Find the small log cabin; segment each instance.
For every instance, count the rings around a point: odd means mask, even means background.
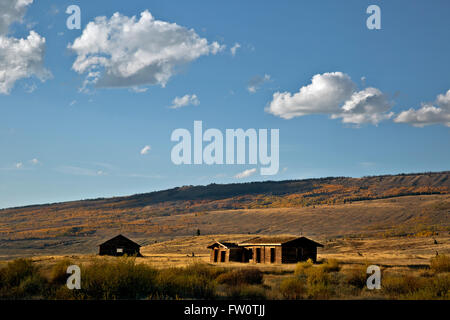
[[[125,255],[132,256],[143,257],[140,253],[140,245],[120,234],[117,236],[99,245],[99,255],[121,256]]]
[[[266,264],[275,263],[279,264],[283,263],[296,263],[300,261],[305,261],[309,259],[316,263],[317,259],[317,247],[323,247],[323,245],[305,237],[285,236],[276,236],[272,237],[261,237],[253,238],[238,244],[234,243],[217,241],[206,248],[211,249],[210,260],[213,263],[233,262],[254,263],[262,263]]]

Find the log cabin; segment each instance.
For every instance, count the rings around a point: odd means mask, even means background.
[[[210,262],[215,263],[235,262],[250,263],[276,264],[295,263],[310,259],[315,263],[317,260],[317,247],[323,247],[323,245],[305,237],[287,236],[268,236],[264,237],[258,237],[247,240],[238,244],[237,243],[217,241],[206,248],[211,249],[210,256]]]

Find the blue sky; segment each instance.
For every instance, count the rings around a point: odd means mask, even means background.
[[[184,185],[292,179],[331,176],[354,176],[449,170],[450,156],[449,128],[450,118],[450,65],[448,61],[450,49],[450,3],[446,1],[185,1],[107,1],[40,1],[22,0],[28,4],[12,10],[13,22],[0,22],[0,58],[0,208],[32,204],[140,193]],[[258,165],[173,165],[170,155],[175,142],[170,141],[171,132],[179,127],[193,131],[194,120],[201,120],[205,129],[251,128],[280,129],[280,171],[274,176],[261,176],[258,171],[243,178],[235,176]],[[141,15],[147,9],[153,18],[173,28],[165,37],[156,39],[160,31],[158,23],[126,35],[115,32],[103,45],[99,36],[95,37],[87,27],[88,23],[112,29],[121,24],[139,27]],[[381,10],[381,30],[369,30],[366,26],[367,6],[377,4]],[[66,8],[75,3],[81,8],[81,29],[68,30]],[[88,61],[98,74],[88,78],[89,69],[75,66],[76,58],[83,59],[83,54],[108,60],[104,65]],[[133,50],[143,54],[144,68],[128,53]],[[177,46],[175,54],[166,57],[168,47],[184,42],[189,47]],[[175,98],[186,97],[188,104],[173,108]],[[114,85],[103,85],[110,74],[115,74]],[[273,98],[277,93],[286,95],[282,103]],[[131,83],[125,74],[137,77],[139,84]],[[120,48],[124,50],[118,60],[111,58]],[[121,13],[115,25],[111,18],[115,12]],[[21,39],[38,44],[31,49]],[[151,148],[146,154],[140,154],[145,145]],[[156,64],[148,62],[156,56],[161,57]],[[105,16],[104,24],[94,18]],[[115,42],[114,36],[123,36],[123,40]],[[159,66],[165,70],[152,74]],[[83,86],[86,79],[95,81]]]

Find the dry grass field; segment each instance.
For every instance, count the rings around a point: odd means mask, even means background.
[[[19,237],[23,230],[33,231],[48,228],[57,223],[56,219],[52,220],[47,218],[37,223],[30,222],[31,217],[27,217],[27,223],[19,223],[18,219],[22,221],[25,217],[0,216],[0,228],[6,230],[0,244],[0,259],[6,260],[16,257],[23,257],[39,255],[89,254],[95,254],[100,243],[120,233],[143,245],[187,237],[194,235],[198,229],[211,239],[219,231],[230,236],[234,235],[287,234],[304,235],[320,241],[335,240],[346,238],[378,238],[387,239],[398,236],[423,236],[432,235],[438,232],[442,235],[450,231],[450,195],[431,195],[409,196],[385,199],[360,201],[346,204],[320,205],[310,207],[222,210],[203,212],[183,213],[152,217],[149,229],[144,233],[128,230],[131,217],[126,215],[117,220],[114,227],[108,228],[108,224],[101,226],[101,217],[93,216],[89,218],[93,225],[100,224],[98,232],[87,235],[53,235],[50,231],[48,237]],[[57,219],[65,219],[65,223],[76,224],[79,219],[63,216]],[[159,229],[152,230],[151,225],[158,225]],[[192,253],[190,249],[183,253]]]
[[[209,263],[209,254],[206,246],[216,239],[240,241],[250,238],[248,234],[230,235],[217,235],[182,237],[172,240],[144,246],[141,251],[144,257],[138,258],[127,258],[77,254],[42,256],[35,256],[30,260],[37,275],[27,278],[17,287],[3,291],[0,283],[0,298],[67,299],[120,299],[124,298],[179,299],[189,298],[206,299],[403,299],[450,299],[450,235],[407,237],[346,239],[327,240],[324,247],[319,249],[317,266],[306,263],[288,264]],[[82,269],[82,282],[85,289],[81,294],[65,289],[64,282],[66,278],[65,269],[69,264],[78,264]],[[380,266],[382,271],[382,290],[368,290],[365,286],[367,266],[373,264]],[[23,273],[25,260],[0,261],[0,278],[3,270],[14,268]],[[429,265],[437,255],[445,260],[440,266],[441,270]]]
[[[318,260],[338,259],[343,265],[364,264],[369,263],[392,268],[425,267],[429,265],[430,258],[434,257],[436,253],[450,255],[450,234],[424,237],[359,238],[355,239],[351,238],[322,241],[322,239],[315,239],[324,244],[324,248],[318,248]],[[142,258],[136,258],[136,262],[146,264],[156,268],[164,268],[168,266],[181,267],[200,262],[209,264],[209,252],[206,247],[215,240],[225,240],[237,242],[243,241],[252,237],[247,234],[229,235],[222,234],[216,235],[181,237],[176,239],[148,245],[141,248]],[[49,268],[54,264],[63,259],[70,259],[75,263],[87,263],[98,257],[94,254],[67,254],[65,255],[41,255],[33,256],[32,260],[44,268]],[[260,263],[259,268],[292,271],[296,265],[288,264],[264,265]],[[224,267],[238,267],[255,266],[242,263],[227,263],[219,266]],[[99,259],[113,261],[118,258],[103,256]],[[7,264],[8,260],[0,261],[0,267]]]
[[[177,188],[154,193],[118,198],[92,200],[0,210],[0,299],[290,299],[450,299],[450,201],[448,171],[444,173],[371,177],[358,179],[346,178],[333,178],[234,185],[218,185]],[[318,265],[306,263],[258,265],[238,263],[210,264],[207,246],[215,240],[239,242],[261,235],[286,235],[305,236],[323,244],[318,250]],[[120,233],[140,244],[143,257],[135,258],[98,257],[98,245]],[[65,287],[66,269],[69,264],[78,264],[83,270],[83,290],[74,293]],[[370,263],[382,267],[383,288],[380,292],[365,289],[366,269]]]

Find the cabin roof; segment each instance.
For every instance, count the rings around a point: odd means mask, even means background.
[[[240,243],[239,246],[262,245],[282,245],[286,244],[290,242],[297,241],[308,242],[316,246],[323,247],[323,245],[319,243],[305,237],[291,236],[262,236],[260,237],[256,237],[245,241]]]
[[[120,243],[121,245],[126,244],[130,246],[138,247],[142,247],[140,245],[124,236],[121,234],[120,234],[98,245],[100,246],[112,244]]]
[[[221,246],[225,248],[231,248],[238,247],[238,244],[232,242],[224,241],[215,241],[215,242],[207,247],[207,248],[211,249],[217,246]]]

